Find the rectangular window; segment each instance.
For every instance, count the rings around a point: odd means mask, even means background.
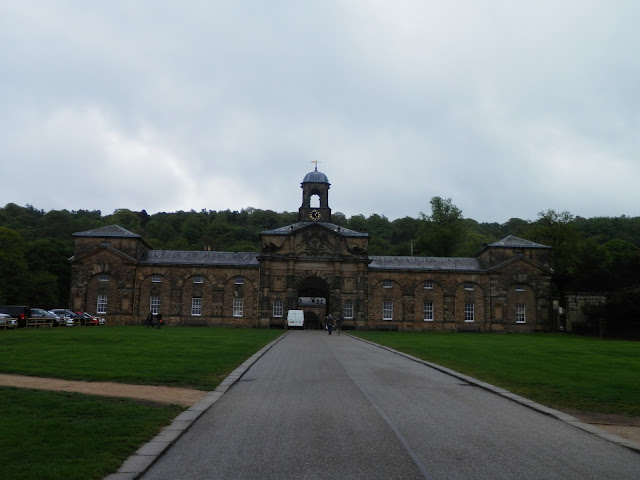
[[[391,301],[384,301],[383,304],[383,320],[392,320],[393,318],[393,302]]]
[[[433,303],[431,302],[424,302],[423,309],[424,317],[424,321],[432,321],[434,320],[433,313]]]
[[[202,284],[203,282],[203,277],[201,276],[194,276],[193,279],[193,283],[196,284]]]
[[[161,283],[162,281],[162,276],[159,274],[153,274],[152,277],[152,282],[155,283]]]
[[[523,292],[525,290],[524,285],[525,284],[516,284],[515,289],[518,292]]]
[[[245,281],[244,278],[240,277],[236,277],[235,280],[235,284],[238,285],[244,285]]]
[[[237,298],[237,297],[233,299],[233,316],[236,317],[241,317],[243,316],[243,312],[244,298],[240,297],[241,298]]]
[[[109,247],[111,246],[111,242],[109,241],[102,241],[100,245],[103,247]]]
[[[468,282],[464,284],[464,290],[471,291],[475,290],[474,289],[473,283]]]
[[[465,318],[465,322],[474,322],[474,304],[472,303],[466,303],[464,312]]]
[[[191,311],[191,315],[194,316],[201,316],[202,314],[202,298],[200,297],[192,297]]]
[[[159,312],[160,308],[160,296],[158,295],[152,295],[150,299],[150,309],[151,313],[156,314]]]
[[[100,274],[99,279],[100,282],[108,282],[109,280],[109,275],[105,274]]]
[[[283,304],[282,300],[275,300],[273,303],[273,317],[282,317],[283,315]]]
[[[516,323],[526,323],[526,306],[523,304],[517,304],[516,307]]]
[[[99,294],[97,298],[97,306],[96,313],[101,314],[106,314],[107,312],[107,295],[103,294]]]
[[[351,300],[346,300],[344,306],[344,308],[343,315],[345,319],[352,319],[353,317],[353,301]]]
[[[392,280],[383,280],[382,284],[383,288],[391,288],[393,287],[393,283]]]
[[[424,284],[424,289],[433,289],[433,282],[431,281],[425,281]]]

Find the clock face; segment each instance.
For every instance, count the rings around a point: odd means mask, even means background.
[[[312,221],[319,221],[322,217],[322,215],[320,211],[313,209],[315,210],[311,210],[309,217]]]

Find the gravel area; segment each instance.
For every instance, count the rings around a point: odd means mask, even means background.
[[[157,386],[123,384],[111,382],[89,382],[75,381],[51,378],[46,378],[18,375],[0,374],[0,385],[24,388],[46,390],[76,392],[85,394],[127,398],[163,403],[172,404],[189,407],[205,398],[208,392],[193,389]]]

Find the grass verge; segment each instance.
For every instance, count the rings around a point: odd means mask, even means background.
[[[496,334],[388,332],[359,331],[353,333],[357,336],[395,349],[501,387],[535,401],[560,410],[580,410],[588,412],[612,413],[640,417],[640,342],[596,339],[563,334],[544,334],[518,335]]]
[[[504,388],[525,397],[560,410],[580,410],[589,412],[612,413],[640,417],[640,342],[598,339],[562,334],[533,334],[529,335],[389,332],[360,331],[352,333],[360,337],[398,350]]]
[[[2,402],[0,438],[0,478],[17,480],[98,479],[116,471],[127,457],[172,421],[183,409],[179,406],[154,404],[60,392],[48,392],[0,387]]]
[[[189,387],[209,391],[215,389],[222,379],[254,353],[280,335],[283,331],[260,329],[183,328],[147,329],[143,327],[107,327],[103,328],[47,328],[0,331],[0,372],[78,380]],[[166,426],[184,409],[178,406],[59,392],[50,392],[0,387],[0,478],[39,480],[68,479],[98,479],[116,471],[129,456]]]
[[[215,389],[221,380],[251,355],[284,332],[266,329],[176,328],[153,329],[137,326],[122,327],[86,328],[42,328],[0,332],[0,372],[88,381],[110,381],[124,383],[187,387],[209,391]]]

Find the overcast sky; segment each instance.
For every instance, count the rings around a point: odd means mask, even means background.
[[[148,211],[269,209],[296,212],[302,201],[300,183],[316,161],[331,183],[329,207],[348,216],[380,214],[391,220],[430,212],[430,197],[450,198],[466,217],[482,222],[504,222],[513,217],[535,220],[539,211],[554,209],[585,217],[640,215],[640,2],[617,0],[464,0],[172,1],[0,0],[0,207],[10,202],[39,209],[100,210],[104,216],[119,208]]]

